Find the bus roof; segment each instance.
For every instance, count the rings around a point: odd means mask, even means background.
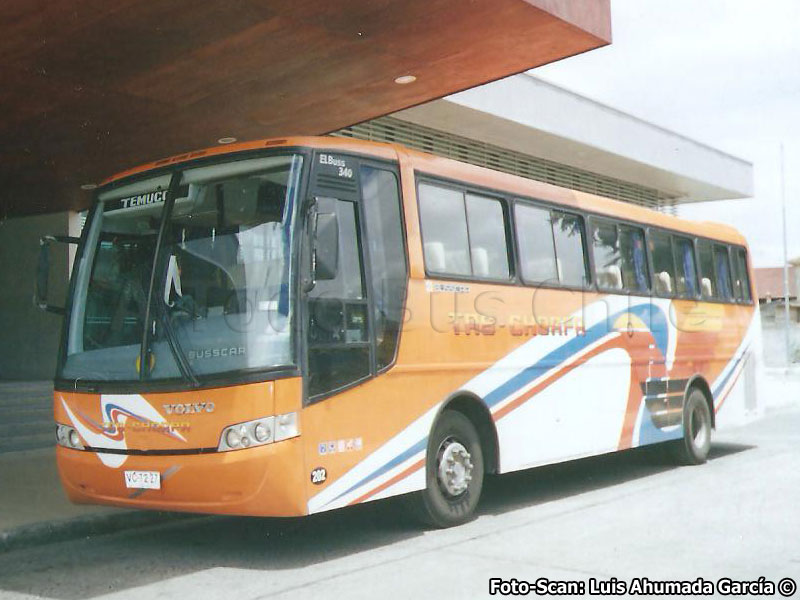
[[[296,147],[329,148],[344,152],[367,155],[389,160],[397,160],[400,156],[410,162],[415,171],[436,177],[463,182],[475,186],[506,193],[513,196],[534,198],[589,212],[679,231],[687,234],[708,237],[731,243],[746,245],[745,237],[735,228],[721,223],[683,219],[630,203],[561,187],[531,179],[410,149],[400,145],[346,138],[330,137],[299,136],[251,141],[211,147],[166,158],[141,165],[117,174],[103,181],[102,186],[119,179],[151,170],[198,159],[276,147]]]

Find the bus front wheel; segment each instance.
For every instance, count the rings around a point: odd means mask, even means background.
[[[428,441],[426,464],[426,487],[413,498],[415,513],[426,525],[442,528],[454,526],[468,521],[473,515],[481,493],[484,476],[484,462],[479,436],[472,422],[460,412],[445,409],[440,416]]]
[[[671,449],[674,455],[682,464],[695,465],[706,462],[710,449],[711,441],[712,420],[708,403],[704,393],[695,387],[690,392],[684,405],[683,414],[683,437],[672,443]]]

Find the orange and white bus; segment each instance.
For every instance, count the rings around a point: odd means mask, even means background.
[[[219,147],[165,159],[112,177],[98,189],[75,256],[54,396],[58,466],[64,488],[72,501],[164,510],[271,516],[305,515],[405,493],[427,522],[440,527],[461,523],[474,513],[486,473],[500,473],[662,442],[686,463],[702,463],[708,455],[712,429],[745,422],[759,415],[755,384],[760,332],[745,238],[727,226],[687,221],[639,207],[389,145],[341,139],[297,137]]]

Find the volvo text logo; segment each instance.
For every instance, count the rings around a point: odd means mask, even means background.
[[[166,413],[178,415],[202,413],[204,412],[209,413],[213,412],[215,409],[215,404],[212,402],[199,402],[197,403],[187,403],[165,404],[162,405]]]

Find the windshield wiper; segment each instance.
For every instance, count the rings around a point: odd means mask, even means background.
[[[163,209],[154,251],[154,259],[150,274],[145,311],[143,338],[140,348],[140,380],[146,380],[150,370],[150,322],[155,327],[155,320],[151,320],[151,309],[155,303],[157,307],[157,312],[164,328],[169,345],[183,378],[195,386],[199,386],[199,382],[193,373],[181,348],[161,301],[154,298],[154,292],[156,288],[156,274],[158,267],[162,264],[163,250],[163,241],[166,234],[168,221],[171,215],[181,177],[181,171],[175,171],[171,177],[166,200]]]
[[[155,300],[158,310],[158,314],[162,324],[169,345],[182,376],[194,386],[199,386],[199,381],[195,375],[181,346],[171,322],[165,304],[159,299]]]

